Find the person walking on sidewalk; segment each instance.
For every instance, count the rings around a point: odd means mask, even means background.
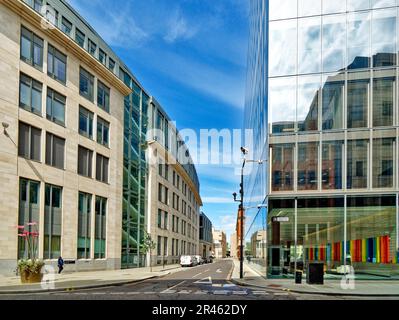
[[[58,273],[61,274],[61,272],[62,272],[64,268],[63,269],[64,263],[64,261],[62,257],[60,256],[58,259],[58,266],[59,270]]]

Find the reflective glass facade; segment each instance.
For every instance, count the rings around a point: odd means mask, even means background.
[[[245,127],[255,129],[254,159],[269,159],[268,166],[253,168],[245,183],[247,208],[266,202],[268,208],[260,211],[248,210],[246,242],[251,242],[251,261],[268,277],[289,277],[297,270],[306,270],[307,263],[314,262],[324,263],[326,274],[332,278],[340,276],[351,265],[357,277],[399,277],[398,250],[398,167],[399,163],[398,144],[399,131],[398,126],[398,18],[399,10],[397,1],[357,0],[285,0],[251,1],[251,28],[245,120]]]

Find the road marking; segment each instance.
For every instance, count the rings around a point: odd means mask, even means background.
[[[92,295],[104,295],[107,293],[103,292],[96,292],[92,293]]]
[[[248,295],[248,292],[246,291],[233,291],[233,295]]]
[[[162,294],[173,294],[177,292],[177,290],[173,290],[167,289],[159,293]]]
[[[75,292],[72,294],[77,295],[86,295],[89,293]]]
[[[181,285],[187,281],[185,280],[183,280],[183,281],[177,284],[176,285],[169,288],[164,291],[168,290],[171,290]]]
[[[269,295],[269,293],[265,291],[253,291],[252,294],[257,295]]]
[[[219,269],[215,272],[218,273],[222,273],[222,271],[223,270]]]
[[[205,273],[210,271],[210,269],[209,269],[208,269],[203,272]]]
[[[237,287],[236,286],[235,284],[225,284],[221,286],[223,286],[225,288]]]
[[[130,295],[137,295],[141,293],[139,292],[128,292],[125,294]]]
[[[191,292],[191,290],[182,290],[177,293],[178,294],[190,294]]]
[[[200,275],[204,273],[202,272],[200,273],[199,273],[192,277],[192,279],[195,278]]]
[[[290,294],[287,293],[274,293],[275,296],[286,296]]]
[[[204,278],[193,283],[204,284],[212,285],[212,279],[211,277],[208,277]],[[208,280],[206,281],[203,280]]]
[[[212,292],[214,293],[212,294],[217,295],[226,295],[230,292],[226,290],[216,290]]]
[[[144,295],[152,295],[156,294],[156,292],[143,292]]]
[[[202,291],[198,291],[193,294],[197,295],[207,295],[208,293],[208,291],[204,291],[200,290]]]

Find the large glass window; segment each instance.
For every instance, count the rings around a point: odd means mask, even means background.
[[[369,103],[370,81],[370,72],[352,72],[348,74],[348,83],[347,114],[347,126],[349,129],[354,128],[368,128],[368,113]]]
[[[110,89],[102,83],[103,82],[98,81],[97,96],[97,102],[98,106],[108,112],[110,111]]]
[[[298,0],[298,15],[299,17],[308,16],[320,15],[321,13],[321,0]]]
[[[390,69],[386,70],[374,71],[373,90],[373,127],[386,126],[393,126],[393,121],[394,109],[395,101],[396,73],[394,69]]]
[[[361,197],[348,197],[347,204],[347,261],[355,268],[355,273],[369,274],[376,276],[381,276],[388,277],[393,275],[392,271],[395,272],[389,265],[397,262],[397,250],[396,215],[396,195],[389,196]]]
[[[94,114],[83,107],[81,105],[79,108],[79,132],[80,134],[85,136],[90,139],[94,138],[93,137],[93,122]]]
[[[374,139],[373,142],[373,188],[392,188],[394,185],[394,151],[395,139],[391,138],[383,138],[379,139]]]
[[[37,231],[39,223],[40,211],[40,182],[24,179],[21,178],[19,184],[19,209],[18,226],[23,226],[26,228],[23,230],[30,232]],[[18,259],[27,258],[33,258],[29,256],[29,249],[26,245],[26,240],[22,237],[18,237]],[[36,247],[36,255],[38,249]],[[31,225],[32,223],[37,225]]]
[[[21,122],[19,124],[19,136],[18,155],[27,159],[37,161],[41,161],[41,130]]]
[[[106,258],[106,220],[107,204],[107,200],[108,199],[96,196],[95,213],[95,244],[94,259],[102,259]]]
[[[57,259],[61,254],[61,246],[62,224],[62,189],[63,188],[46,184],[45,189],[45,204],[44,227],[44,259]]]
[[[272,191],[288,191],[293,190],[294,180],[293,172],[294,164],[294,144],[279,144],[271,146],[272,150]]]
[[[35,80],[30,77],[20,73],[20,91],[19,106],[29,111],[38,115],[41,115],[42,111],[42,84]]]
[[[335,72],[346,68],[346,15],[334,15],[323,17],[323,25],[322,48],[323,72]],[[331,3],[336,3],[336,1],[327,0],[326,2]]]
[[[370,17],[371,13],[365,12],[366,13],[354,13],[348,15],[348,30],[347,34],[348,38],[347,40],[348,46],[348,69],[366,68],[370,67]]]
[[[47,100],[46,113],[47,119],[61,125],[65,125],[65,113],[66,97],[60,94],[49,88],[47,90]]]
[[[296,78],[291,77],[289,78],[275,78],[269,80],[269,127],[270,132],[275,134],[280,133],[292,133],[295,129],[297,97],[297,87]]]
[[[367,188],[368,184],[368,144],[369,146],[368,140],[349,140],[347,143],[347,189],[360,189]]]
[[[306,143],[299,143],[298,146],[298,190],[317,190],[318,186],[318,142],[308,142]]]
[[[331,197],[330,198],[312,199],[298,199],[297,206],[297,264],[297,269],[301,270],[305,270],[307,264],[312,262],[323,263],[327,272],[336,273],[338,268],[343,265],[344,242],[344,199]]]
[[[37,68],[42,69],[43,65],[43,40],[30,31],[24,27],[21,27],[21,38],[20,51],[21,59]]]
[[[88,50],[91,55],[95,56],[96,54],[97,49],[97,45],[91,40],[89,38],[88,43]]]
[[[108,147],[109,145],[109,123],[99,117],[97,117],[97,142],[103,145]]]
[[[397,12],[396,7],[395,9],[377,10],[373,11],[372,16],[372,45],[373,65],[374,67],[389,66],[396,65],[397,45]]]
[[[269,0],[269,14],[270,20],[284,19],[297,17],[298,7],[298,0]]]
[[[332,1],[330,0],[322,0],[322,4],[323,14],[328,14],[345,12],[346,10],[346,0],[336,0]]]
[[[321,17],[320,17],[315,17],[300,19],[298,21],[298,74],[321,72]]]
[[[370,0],[346,0],[348,1],[347,4],[348,11],[356,11],[370,9]]]
[[[298,102],[297,111],[298,131],[317,131],[318,127],[319,101],[321,76],[303,76],[298,78]]]
[[[322,188],[326,190],[335,189],[342,189],[343,185],[342,183],[343,161],[343,141],[327,141],[322,143]]]
[[[297,45],[298,42],[297,37],[297,20],[288,20],[286,21],[278,21],[270,22],[269,27],[269,72],[270,76],[275,76],[292,75],[296,74],[297,68],[297,54],[298,50]],[[292,0],[287,1],[291,2]]]
[[[65,84],[66,83],[67,65],[67,56],[65,55],[55,48],[49,44],[48,49],[48,62],[47,67],[49,76]]]
[[[46,164],[60,169],[64,169],[65,146],[65,139],[56,136],[52,134],[47,132],[46,135]]]
[[[93,152],[79,145],[78,150],[78,174],[87,177],[91,178],[92,176],[92,160]]]
[[[325,76],[324,84],[322,91],[322,130],[328,130],[341,129],[343,128],[344,114],[343,110],[344,98],[344,92],[345,80],[343,74],[337,74],[339,75]]]
[[[260,240],[263,241],[267,234],[268,266],[268,270],[271,275],[281,275],[283,272],[288,273],[290,269],[295,270],[295,204],[293,199],[274,199],[269,202],[269,212],[267,218],[267,230],[266,235],[259,226],[260,232],[253,233],[251,244],[256,236],[256,241]],[[252,251],[255,251],[256,245],[255,248],[251,247]]]
[[[97,154],[96,157],[96,179],[99,181],[106,183],[108,183],[108,175],[109,159],[99,154]]]
[[[78,220],[78,238],[77,253],[78,259],[90,259],[91,225],[91,207],[92,195],[80,192],[79,193],[79,197]]]
[[[80,68],[80,95],[86,98],[92,102],[93,102],[94,94],[94,76],[92,75],[82,68]]]

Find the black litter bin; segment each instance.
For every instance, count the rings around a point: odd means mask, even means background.
[[[302,278],[303,274],[302,271],[296,271],[295,276],[295,283],[298,284],[302,284]]]
[[[324,283],[324,264],[322,263],[309,263],[308,265],[306,278],[307,282],[307,284],[318,284],[323,285]]]

